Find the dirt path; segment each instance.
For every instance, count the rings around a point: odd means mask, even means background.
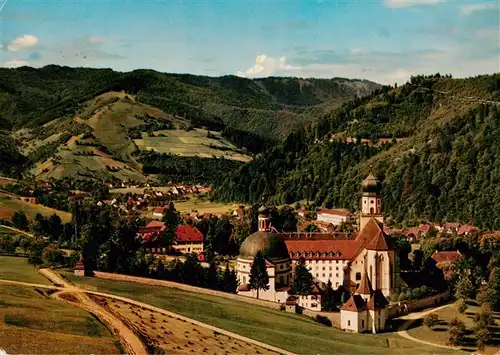
[[[448,349],[460,352],[464,352],[458,347],[456,347],[438,344],[419,339],[412,336],[406,331],[415,321],[424,317],[429,314],[448,307],[453,304],[447,304],[442,306],[428,310],[420,312],[411,313],[405,316],[398,318],[400,319],[407,320],[397,333],[397,334],[406,339],[423,344],[436,347]]]
[[[58,274],[50,269],[40,269],[39,271],[57,286],[63,286],[52,296],[57,299],[74,305],[82,308],[94,314],[102,321],[110,327],[114,334],[116,334],[125,348],[128,354],[134,354],[138,355],[147,354],[148,352],[144,345],[138,336],[120,320],[90,299],[85,293],[85,291],[69,283]]]
[[[27,232],[16,228],[14,227],[9,226],[5,225],[2,225],[2,228],[5,228],[16,232],[19,233],[32,237],[33,237],[33,234]]]

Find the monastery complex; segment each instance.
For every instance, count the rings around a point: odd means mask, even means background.
[[[251,297],[257,297],[257,292],[248,286],[252,262],[259,251],[264,255],[269,278],[269,290],[259,290],[259,298],[275,302],[284,303],[290,300],[290,292],[296,263],[303,258],[314,279],[315,285],[321,285],[330,281],[335,289],[342,286],[350,292],[351,296],[341,309],[341,327],[346,330],[356,332],[377,332],[385,328],[385,323],[388,317],[387,298],[398,292],[401,284],[398,258],[384,231],[382,211],[381,184],[371,173],[362,183],[361,213],[357,222],[359,231],[352,235],[340,233],[335,237],[330,234],[315,233],[310,237],[306,235],[295,238],[286,234],[273,233],[270,224],[270,216],[268,210],[263,207],[259,210],[258,224],[259,230],[247,237],[241,246],[237,263],[237,274],[239,282],[238,294]],[[321,307],[320,297],[313,291],[310,296],[298,297],[298,305],[304,308],[319,311]]]

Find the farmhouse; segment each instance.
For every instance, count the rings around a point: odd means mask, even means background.
[[[351,222],[353,218],[353,214],[349,210],[345,209],[322,209],[317,212],[317,220],[320,221],[330,223],[336,226],[341,225],[339,224]]]
[[[173,249],[181,253],[203,253],[203,235],[196,227],[188,225],[179,225],[176,230],[174,242],[172,246]],[[163,222],[153,220],[145,227],[139,228],[139,233],[146,247],[146,252],[156,254],[166,254],[169,250],[164,245],[162,241],[163,236],[167,229],[167,225]]]

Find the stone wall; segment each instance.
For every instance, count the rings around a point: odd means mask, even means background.
[[[215,296],[231,299],[236,301],[248,303],[270,308],[275,309],[280,309],[281,304],[275,302],[260,300],[253,298],[204,288],[202,288],[175,282],[162,280],[131,276],[127,275],[94,271],[95,277],[112,280],[117,280],[133,282],[150,285],[160,286],[174,288],[190,292]]]
[[[389,307],[389,313],[388,317],[393,318],[401,316],[409,313],[436,306],[450,299],[451,295],[449,291],[445,291],[445,292],[418,300],[404,301],[397,304]]]
[[[335,327],[340,328],[341,322],[340,316],[340,312],[322,312],[314,311],[306,309],[302,309],[302,314],[312,318],[314,318],[318,315],[323,316],[327,318],[332,322],[332,326]]]

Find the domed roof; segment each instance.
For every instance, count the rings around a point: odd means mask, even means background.
[[[259,215],[267,215],[269,214],[269,210],[266,206],[262,205],[258,210]]]
[[[370,173],[367,178],[364,179],[362,183],[362,188],[364,192],[379,192],[381,189],[381,182],[371,173]]]
[[[249,258],[254,258],[260,250],[263,254],[264,258],[271,262],[278,260],[289,258],[289,253],[285,242],[275,233],[259,231],[252,234],[245,239],[240,248],[239,255],[240,257]]]

